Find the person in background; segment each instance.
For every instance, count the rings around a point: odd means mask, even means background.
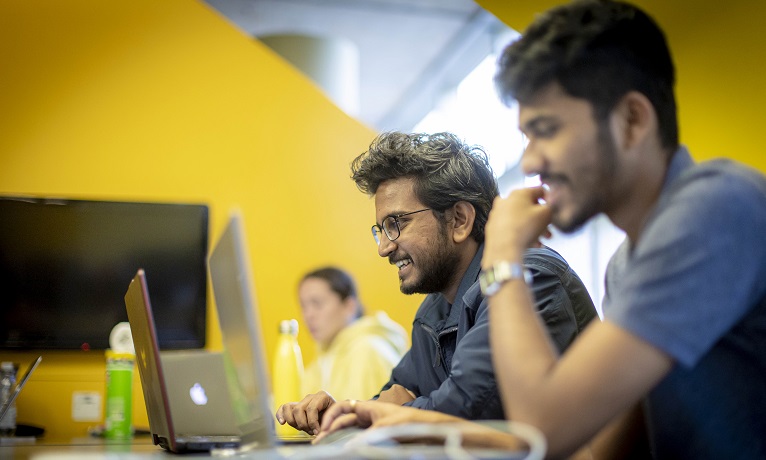
[[[502,419],[503,410],[490,357],[487,304],[480,290],[478,279],[484,244],[484,229],[493,199],[498,195],[497,184],[486,154],[480,147],[467,145],[452,133],[431,134],[387,132],[374,139],[368,150],[352,162],[352,177],[360,190],[375,199],[375,223],[371,231],[379,256],[387,260],[398,278],[401,292],[407,294],[428,293],[415,314],[412,327],[412,347],[393,370],[389,381],[381,390],[377,400],[474,419]],[[564,350],[597,314],[586,288],[567,262],[552,249],[534,244],[525,250],[524,265],[531,278],[537,311],[553,337],[558,350]],[[277,412],[277,420],[313,434],[319,433],[321,414],[336,401],[323,390],[299,401],[282,405]]]
[[[354,281],[348,273],[336,267],[323,267],[305,274],[299,283],[298,292],[303,318],[318,347],[318,356],[305,370],[302,386],[304,394],[312,393],[321,387],[336,399],[360,399],[376,393],[388,379],[391,371],[408,349],[408,337],[404,328],[392,320],[382,310],[373,315],[365,316]]]
[[[519,278],[507,280],[489,298],[492,355],[508,418],[538,427],[547,439],[550,458],[565,458],[589,441],[598,459],[625,455],[644,426],[649,440],[648,456],[661,459],[766,459],[766,176],[727,159],[697,163],[679,142],[674,89],[674,65],[662,30],[643,10],[623,2],[580,0],[558,7],[541,16],[501,55],[496,81],[504,101],[518,100],[520,128],[530,140],[521,161],[525,174],[539,174],[543,186],[518,190],[495,202],[488,222],[483,270],[501,263],[520,264],[527,245],[546,233],[549,223],[570,233],[601,212],[626,233],[626,239],[607,265],[604,322],[595,322],[559,357],[537,318],[529,287]],[[382,425],[417,420],[418,412],[402,413],[399,407],[345,402],[330,408],[323,422],[324,433],[349,423]]]

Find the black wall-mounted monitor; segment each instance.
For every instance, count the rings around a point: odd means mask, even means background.
[[[206,260],[208,248],[208,206],[195,204],[151,203],[12,197],[0,197],[0,349],[109,349],[109,335],[114,325],[127,319],[124,295],[138,268],[146,270],[161,349],[201,348],[205,346],[207,285],[206,276]]]

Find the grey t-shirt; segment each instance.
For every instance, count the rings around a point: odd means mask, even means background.
[[[609,262],[606,281],[607,291],[603,307],[605,319],[645,340],[673,357],[677,364],[671,372],[646,398],[645,407],[650,438],[656,458],[766,458],[766,176],[726,159],[695,164],[686,150],[682,147],[674,154],[660,198],[636,245],[626,240]]]

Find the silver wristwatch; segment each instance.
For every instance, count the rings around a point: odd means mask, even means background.
[[[479,281],[482,294],[488,297],[493,295],[498,292],[502,285],[506,282],[515,279],[523,279],[528,286],[532,281],[532,276],[531,272],[518,263],[505,261],[495,262],[490,268],[481,271],[479,277]]]

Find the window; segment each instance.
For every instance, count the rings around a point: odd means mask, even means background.
[[[440,99],[439,103],[414,127],[412,131],[431,133],[445,131],[454,133],[470,144],[482,145],[489,156],[491,165],[498,179],[501,195],[506,195],[515,188],[539,184],[537,177],[525,178],[518,165],[525,145],[524,137],[518,129],[518,110],[514,107],[509,108],[500,103],[492,84],[497,54],[490,54],[451,91]],[[561,254],[576,271],[587,288],[600,314],[606,265],[611,255],[624,238],[624,234],[610,223],[604,216],[599,216],[585,225],[579,232],[569,235],[553,230],[553,237],[542,242]]]
[[[518,163],[524,147],[523,137],[518,128],[518,116],[517,111],[502,104],[493,89],[492,80],[495,70],[496,55],[489,55],[473,71],[460,82],[453,92],[443,97],[438,106],[434,108],[415,126],[414,131],[430,133],[442,131],[452,132],[470,143],[474,143],[483,146],[490,157],[490,163],[495,174],[499,177]]]

